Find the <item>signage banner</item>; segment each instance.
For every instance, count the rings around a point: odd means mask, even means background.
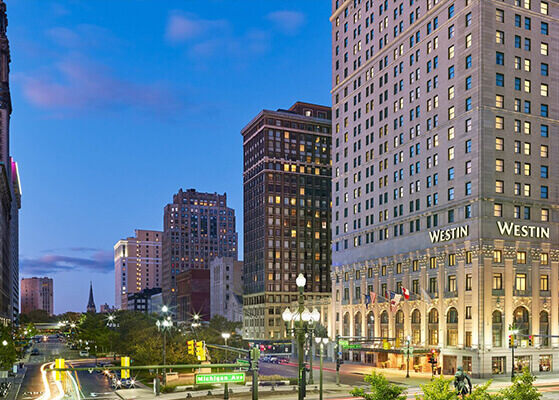
[[[241,383],[245,382],[245,372],[236,372],[234,373],[224,373],[202,374],[195,374],[195,384],[209,384],[232,383]]]

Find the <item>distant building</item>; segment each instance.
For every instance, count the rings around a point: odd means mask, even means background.
[[[115,307],[108,305],[110,304],[105,303],[100,306],[100,313],[105,314],[110,313],[114,311],[115,311]]]
[[[237,249],[238,237],[236,230],[235,211],[227,206],[227,196],[215,193],[201,193],[193,189],[181,190],[173,196],[173,202],[164,207],[163,260],[162,276],[163,280],[163,298],[166,304],[183,315],[192,314],[200,310],[190,309],[180,310],[181,305],[177,303],[178,274],[191,269],[198,270],[206,270],[207,274],[196,274],[198,283],[203,287],[192,288],[196,291],[209,292],[209,262],[216,257],[231,257],[237,260]],[[210,310],[208,301],[205,317],[209,317]],[[205,275],[205,282],[200,275]]]
[[[210,271],[207,269],[189,269],[179,273],[176,277],[177,283],[177,320],[182,321],[192,320],[193,315],[199,315],[202,320],[210,320],[211,305],[210,294]]]
[[[89,297],[87,305],[86,310],[88,313],[96,313],[96,308],[93,295],[92,283],[90,281],[90,286]]]
[[[297,297],[298,290],[295,281],[300,272],[306,276],[305,292],[307,300],[314,302],[330,295],[331,235],[330,231],[332,163],[331,153],[332,141],[331,108],[323,106],[298,102],[287,110],[262,110],[242,129],[244,156],[243,184],[244,188],[244,303],[243,307],[244,319],[243,338],[251,340],[276,342],[289,340],[281,314]]]
[[[115,307],[118,309],[126,309],[128,295],[132,293],[138,293],[145,289],[149,289],[162,286],[161,276],[162,232],[151,230],[135,230],[135,236],[119,240],[114,247],[115,279]]]
[[[161,297],[162,289],[160,288],[152,288],[148,289],[145,289],[140,292],[128,294],[127,299],[127,305],[126,309],[132,311],[138,311],[142,312],[147,313],[157,312],[162,305]],[[155,304],[152,304],[152,300],[155,300]]]
[[[21,313],[28,313],[34,310],[43,310],[49,313],[49,315],[53,315],[53,279],[46,277],[41,278],[35,277],[30,278],[25,278],[21,280]]]
[[[210,262],[211,311],[211,317],[218,315],[223,316],[231,321],[242,322],[242,274],[243,262],[227,257],[218,257]]]

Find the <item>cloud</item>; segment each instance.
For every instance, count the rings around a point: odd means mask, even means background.
[[[86,58],[73,56],[65,59],[39,73],[22,75],[18,77],[22,82],[24,95],[35,106],[47,110],[83,112],[84,111],[118,111],[129,108],[156,114],[166,114],[176,110],[182,103],[168,86],[160,82],[142,83],[119,77],[109,68]]]
[[[46,31],[46,36],[52,40],[56,44],[62,47],[72,49],[79,49],[90,50],[93,48],[105,48],[109,45],[113,47],[120,42],[111,32],[111,31],[101,26],[90,24],[80,24],[71,29],[64,27],[55,27]]]
[[[20,260],[20,269],[23,274],[36,275],[47,275],[60,272],[76,271],[80,270],[101,273],[108,273],[114,271],[114,256],[112,252],[102,251],[97,251],[89,257],[76,257],[57,254],[49,254],[36,258],[28,258],[22,257]]]
[[[215,20],[201,19],[192,14],[186,14],[176,10],[171,12],[166,25],[165,36],[166,40],[171,43],[178,43],[190,40],[203,35],[210,34],[210,35],[221,34],[229,28],[229,23],[225,20]]]
[[[267,15],[267,19],[271,21],[274,24],[275,28],[284,33],[289,35],[293,35],[299,32],[305,21],[305,17],[303,13],[298,12],[294,11],[289,11],[279,11],[273,12]]]

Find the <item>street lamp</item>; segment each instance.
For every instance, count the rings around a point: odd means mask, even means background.
[[[317,321],[320,319],[320,313],[316,309],[311,312],[304,306],[304,287],[306,283],[306,278],[301,272],[296,279],[296,284],[298,288],[298,306],[296,311],[292,313],[288,306],[282,314],[282,318],[288,325],[287,329],[297,336],[298,360],[298,385],[299,389],[298,394],[298,399],[303,400],[305,396],[305,380],[304,357],[303,350],[305,339],[305,335],[308,331],[312,335],[314,328],[309,322],[314,320],[315,316]],[[293,324],[293,328],[288,328],[291,323]]]
[[[114,332],[116,332],[116,330],[119,326],[118,321],[117,323],[116,318],[113,314],[108,316],[107,327],[110,329]],[[113,337],[111,341],[111,350],[113,353],[113,360],[116,361],[116,353],[114,349],[114,334]]]
[[[411,356],[413,353],[413,347],[410,347],[411,341],[411,337],[409,336],[407,336],[406,341],[406,348],[403,349],[403,353],[407,356],[407,371],[406,378],[410,378],[409,371],[410,354]]]
[[[323,363],[324,349],[324,345],[328,345],[327,344],[329,340],[327,337],[322,338],[320,337],[315,337],[316,344],[317,343],[320,347],[320,368],[319,389],[319,400],[323,400]]]
[[[227,332],[223,332],[221,335],[224,340],[225,347],[226,347],[225,352],[225,356],[226,362],[228,358],[227,341],[231,336],[231,334]],[[229,392],[228,383],[225,383],[224,386],[224,399],[227,400],[229,399]]]
[[[157,329],[163,333],[163,377],[162,384],[165,385],[166,383],[166,367],[165,369],[166,361],[166,331],[172,328],[173,324],[172,319],[171,321],[171,316],[163,315],[164,318],[156,321]],[[161,310],[165,315],[169,311],[168,307],[164,305]]]

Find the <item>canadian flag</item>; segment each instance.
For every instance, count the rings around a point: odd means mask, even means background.
[[[402,292],[405,299],[408,300],[410,297],[410,291],[407,289],[403,287],[402,288]]]

